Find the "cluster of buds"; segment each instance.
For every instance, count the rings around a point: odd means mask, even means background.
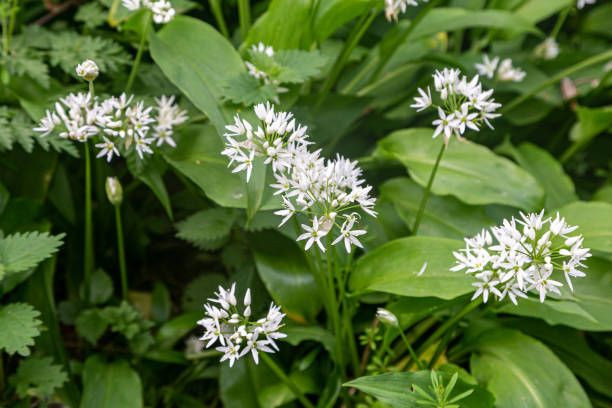
[[[177,13],[168,0],[159,0],[155,1],[147,0],[122,0],[123,6],[131,11],[135,11],[141,8],[149,8],[152,12],[154,22],[158,24],[165,24],[171,21]]]
[[[338,155],[334,160],[326,160],[320,156],[320,150],[311,151],[307,148],[312,142],[308,142],[307,127],[297,124],[290,112],[275,112],[274,106],[269,103],[254,106],[254,111],[261,123],[254,125],[236,115],[234,124],[226,127],[226,147],[222,154],[230,157],[230,165],[237,163],[232,172],[245,171],[248,183],[254,162],[258,158],[271,165],[276,183],[271,185],[282,198],[284,208],[275,213],[283,217],[281,226],[297,213],[304,214],[311,220],[311,225],[301,224],[306,233],[299,236],[297,240],[307,240],[306,250],[316,243],[322,251],[326,251],[321,239],[331,233],[333,228],[337,227],[338,235],[332,244],[336,244],[343,241],[349,253],[352,245],[362,246],[357,237],[364,234],[365,230],[353,229],[360,216],[355,210],[359,209],[371,215],[376,216],[374,209],[375,198],[370,197],[371,186],[364,186],[364,181],[361,177],[362,171],[357,164]]]
[[[527,74],[519,68],[513,66],[511,58],[507,58],[500,62],[500,57],[495,57],[491,60],[488,55],[484,55],[482,63],[476,63],[475,66],[479,74],[487,77],[491,79],[495,77],[495,79],[504,82],[521,82]],[[546,46],[550,47],[551,43]],[[557,54],[558,52],[558,46],[557,48]]]
[[[219,291],[215,293],[216,298],[209,298],[208,300],[218,305],[205,304],[206,317],[197,322],[206,330],[200,340],[206,342],[206,349],[218,342],[222,345],[215,349],[223,353],[221,361],[229,360],[230,367],[240,358],[250,353],[257,365],[259,361],[259,352],[272,353],[279,350],[275,340],[286,337],[286,334],[279,332],[285,314],[280,312],[280,308],[273,303],[270,306],[267,316],[255,321],[251,319],[251,295],[250,288],[246,291],[243,302],[244,308],[241,314],[238,309],[234,283],[230,289],[225,289],[220,286]]]
[[[60,137],[87,143],[92,137],[96,142],[95,147],[100,148],[97,157],[105,157],[110,162],[114,156],[126,155],[133,148],[141,159],[147,154],[152,154],[151,144],[156,143],[158,147],[165,143],[175,147],[175,143],[171,136],[173,127],[187,121],[187,115],[174,104],[174,97],[156,99],[157,106],[145,106],[144,102],[133,103],[133,96],[122,94],[118,97],[110,97],[102,100],[97,97],[92,97],[91,93],[71,94],[55,103],[55,111],[48,110],[34,131],[40,132],[42,137],[56,131]]]
[[[434,138],[441,134],[444,135],[446,145],[453,134],[461,140],[463,135],[468,128],[476,131],[480,131],[480,126],[484,123],[492,129],[493,128],[489,120],[501,116],[500,114],[495,112],[501,105],[492,98],[493,90],[484,90],[477,75],[469,82],[465,76],[461,77],[461,72],[457,69],[445,69],[441,71],[437,71],[433,74],[435,90],[439,93],[441,105],[434,104],[429,87],[426,92],[419,88],[420,97],[415,97],[415,103],[411,106],[419,112],[432,107],[437,109],[439,118],[431,123],[436,127],[433,136]]]
[[[528,292],[534,290],[538,292],[542,303],[549,292],[561,294],[559,288],[564,285],[553,278],[553,273],[557,271],[563,273],[570,290],[573,291],[571,278],[585,276],[583,261],[591,256],[589,249],[583,247],[583,239],[582,235],[568,236],[579,227],[566,224],[565,219],[557,215],[555,219],[545,218],[543,209],[539,214],[533,213],[526,215],[521,212],[521,219],[504,220],[501,226],[491,228],[491,232],[484,230],[474,238],[465,238],[466,248],[454,253],[458,264],[450,270],[455,271],[464,270],[480,281],[473,284],[477,289],[472,299],[482,296],[485,303],[492,294],[500,301],[507,296],[516,305],[517,297],[526,298]]]
[[[388,21],[392,21],[393,20],[397,22],[399,13],[405,13],[407,9],[407,6],[417,6],[420,4],[415,0],[385,0],[385,15]],[[427,2],[429,0],[422,0],[423,2]]]

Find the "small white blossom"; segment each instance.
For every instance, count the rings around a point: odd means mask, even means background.
[[[399,13],[405,13],[408,6],[418,6],[419,3],[415,0],[385,0],[385,15],[388,21],[394,20],[397,21]],[[423,2],[427,2],[429,0],[423,0]]]
[[[481,75],[486,76],[490,79],[494,77],[499,61],[499,57],[495,57],[491,60],[488,55],[484,55],[484,59],[482,63],[476,63],[475,66],[480,76]]]
[[[252,50],[259,53],[264,53],[268,56],[270,57],[274,56],[275,52],[273,47],[271,46],[266,46],[264,43],[260,42],[256,45],[252,45]]]
[[[158,24],[165,24],[171,21],[177,13],[168,0],[160,0],[156,1],[146,0],[141,1],[139,0],[121,0],[124,7],[131,11],[135,11],[141,8],[141,7],[150,9],[152,12],[154,22]]]
[[[305,250],[308,250],[315,242],[324,253],[326,251],[325,247],[321,242],[321,238],[327,235],[327,231],[321,229],[318,218],[314,217],[312,226],[302,224],[302,228],[308,232],[298,236],[297,241],[303,240],[307,240],[305,247]]]
[[[77,75],[85,80],[90,82],[94,80],[98,77],[99,73],[99,69],[94,61],[88,59],[77,65],[76,70]]]
[[[353,226],[356,220],[356,216],[352,216],[347,218],[341,227],[340,234],[332,244],[335,245],[343,239],[347,253],[351,253],[351,245],[354,245],[358,247],[363,248],[363,246],[357,238],[359,236],[363,235],[368,231],[362,230],[352,230]]]
[[[534,54],[536,58],[542,58],[548,60],[554,59],[558,56],[559,52],[559,46],[553,37],[549,37],[534,49]]]
[[[421,97],[415,97],[415,103],[409,106],[418,110],[416,112],[420,112],[426,109],[432,105],[432,101],[431,92],[429,87],[427,87],[427,93],[426,93],[421,89],[419,87],[418,91],[421,95]]]
[[[520,69],[513,66],[511,59],[507,58],[502,61],[499,67],[497,74],[497,78],[501,81],[506,81],[521,82],[527,74]]]
[[[595,4],[596,2],[596,0],[578,0],[577,4],[577,8],[580,9],[584,8],[585,5],[589,4]]]
[[[101,148],[101,150],[96,157],[99,158],[106,155],[107,159],[107,162],[110,162],[114,154],[115,155],[119,156],[119,153],[113,142],[112,143],[109,139],[104,136],[103,135],[104,142],[102,143],[96,144],[95,147]]]

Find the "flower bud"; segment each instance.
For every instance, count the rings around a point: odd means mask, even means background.
[[[250,306],[251,304],[251,297],[250,288],[246,291],[244,299],[244,305],[246,306]]]
[[[248,317],[247,318],[251,316],[251,307],[249,306],[247,306],[244,311],[243,313],[244,317]]]
[[[117,206],[121,204],[123,196],[122,187],[119,181],[116,177],[107,177],[106,182],[106,191],[107,197],[111,204]]]
[[[381,322],[387,326],[392,327],[398,328],[399,327],[399,323],[398,319],[394,314],[387,310],[383,308],[378,308],[377,311],[377,317]]]
[[[97,64],[93,61],[88,59],[81,63],[77,65],[76,70],[77,75],[82,78],[89,82],[93,81],[97,78],[99,74],[99,70]]]

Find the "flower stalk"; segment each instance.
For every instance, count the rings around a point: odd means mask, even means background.
[[[294,395],[305,407],[310,408],[315,408],[313,404],[309,401],[299,389],[295,383],[285,374],[281,367],[278,366],[269,356],[262,352],[261,357],[262,359],[268,366],[287,387],[291,390]]]
[[[250,28],[251,19],[250,14],[250,5],[249,0],[238,0],[239,21],[242,39],[246,39],[248,32]]]
[[[84,276],[85,296],[86,302],[89,302],[91,276],[93,272],[94,266],[93,235],[92,210],[91,191],[91,164],[89,148],[89,144],[85,141],[84,145],[85,167],[85,203],[84,250]]]
[[[437,171],[443,155],[446,149],[446,144],[442,142],[441,147],[439,152],[435,163],[429,178],[427,186],[422,197],[418,212],[417,212],[414,225],[412,229],[412,235],[417,235],[419,227],[421,223],[424,212],[431,190]]]
[[[128,300],[129,294],[127,278],[127,270],[125,256],[124,240],[123,233],[121,216],[120,205],[115,205],[115,216],[116,226],[117,240],[119,263],[121,278],[122,296],[124,300]]]
[[[142,56],[145,46],[146,40],[151,23],[151,19],[147,18],[145,22],[135,60],[132,66],[124,92],[129,93],[133,85],[135,78]]]

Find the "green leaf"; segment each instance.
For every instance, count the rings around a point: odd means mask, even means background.
[[[462,241],[432,237],[409,237],[392,241],[376,249],[360,258],[350,276],[349,283],[350,290],[354,292],[371,291],[378,291],[405,296],[420,297],[436,297],[444,299],[451,299],[473,291],[472,278],[464,273],[451,272],[450,268],[455,264],[455,259],[452,253],[465,245]],[[427,264],[422,274],[418,277],[419,271]]]
[[[402,297],[397,300],[388,304],[386,308],[397,316],[401,327],[409,327],[426,317],[433,315],[437,311],[447,309],[456,304],[465,301],[464,297],[459,297],[452,300],[445,300],[434,297]]]
[[[197,327],[197,321],[201,319],[203,315],[203,309],[202,305],[207,294],[203,294],[199,299],[200,305],[198,311],[189,312],[176,317],[162,325],[157,332],[156,339],[157,346],[161,349],[171,349],[182,338]],[[206,292],[209,294],[213,292]]]
[[[464,142],[452,140],[442,158],[431,191],[440,195],[452,194],[467,204],[489,204],[494,203],[508,205],[526,210],[541,209],[544,192],[532,176],[509,160],[496,155],[485,147],[468,141]],[[378,143],[378,148],[375,155],[395,158],[407,167],[412,178],[422,186],[426,185],[443,142],[439,139],[432,139],[433,129],[417,129],[401,130],[393,133]]]
[[[573,0],[527,0],[520,5],[514,12],[517,16],[521,17],[530,22],[536,23],[554,14],[573,3]]]
[[[591,407],[590,401],[581,386],[572,373],[548,348],[538,341],[515,330],[503,329],[494,329],[482,333],[471,347],[473,353],[470,361],[471,373],[482,384],[495,395],[495,406],[500,408],[535,407]]]
[[[176,236],[189,242],[199,247],[208,243],[221,239],[225,239],[229,234],[237,216],[236,210],[225,208],[212,208],[197,212],[186,219],[175,224],[177,231]]]
[[[224,132],[224,127],[228,121],[221,109],[221,101],[224,94],[224,86],[230,78],[235,77],[242,72],[246,72],[242,60],[227,39],[205,22],[193,18],[182,16],[177,16],[161,30],[156,34],[151,33],[149,37],[152,58],[168,78],[175,85],[193,102],[196,107],[206,114],[214,125],[220,137]]]
[[[599,134],[612,126],[612,106],[609,106],[597,108],[590,108],[579,106],[577,110],[579,124],[575,133],[571,135],[574,142],[575,148],[580,148],[586,145]]]
[[[601,202],[576,202],[565,206],[559,210],[560,215],[566,218],[566,222],[571,225],[575,225],[579,227],[575,232],[584,236],[584,246],[596,251],[612,255],[612,204]]]
[[[491,27],[497,29],[504,29],[519,33],[541,34],[540,30],[534,26],[532,22],[509,11],[499,10],[470,10],[458,8],[433,8],[414,29],[408,38],[408,42],[423,37],[433,35],[439,32],[448,32],[467,28],[486,27]]]
[[[84,338],[93,345],[95,345],[99,339],[104,333],[108,327],[109,323],[101,314],[99,309],[88,309],[81,312],[78,316],[75,322],[75,327],[79,336]]]
[[[276,89],[273,85],[263,83],[259,80],[245,72],[241,72],[235,77],[231,78],[226,82],[225,87],[224,97],[229,100],[238,104],[243,104],[247,106],[251,106],[271,100],[275,100],[278,96]]]
[[[228,287],[230,284],[225,276],[219,273],[212,272],[200,275],[188,283],[183,293],[181,305],[184,311],[197,311],[199,312],[203,310],[203,300],[212,295],[217,290],[218,286]]]
[[[318,342],[322,344],[324,348],[328,351],[331,356],[335,355],[335,338],[332,333],[322,327],[314,325],[305,325],[289,324],[282,328],[283,333],[287,334],[287,337],[283,338],[282,340],[294,346],[297,346],[304,341],[310,340]]]
[[[600,4],[602,5],[591,10],[590,10],[584,22],[582,29],[588,33],[596,34],[612,37],[612,31],[609,24],[610,18],[612,18],[612,5],[608,4]]]
[[[415,386],[427,391],[431,386],[430,371],[419,371],[417,372],[405,372],[362,377],[344,384],[347,387],[354,387],[361,391],[372,395],[380,401],[389,404],[395,408],[414,408],[424,406],[418,402],[423,400],[422,396],[414,390]],[[481,387],[466,383],[459,378],[448,398],[449,400],[473,388],[473,393],[467,397],[457,402],[459,408],[493,408],[494,398],[488,391]],[[437,376],[441,375],[445,385],[449,383],[452,375],[444,372],[436,372]]]
[[[121,360],[113,362],[105,362],[100,355],[93,355],[86,360],[83,371],[83,395],[81,403],[81,408],[114,408],[118,407],[127,408],[143,408],[142,385],[138,373],[132,369],[126,361]]]
[[[131,340],[142,331],[148,329],[154,325],[150,321],[145,319],[137,308],[124,300],[119,306],[109,306],[99,311],[101,317],[107,321],[111,327],[111,331],[122,334],[126,339]]]
[[[277,304],[282,306],[284,312],[292,319],[300,322],[313,321],[321,307],[320,293],[306,259],[303,253],[293,240],[275,231],[269,230],[249,235],[249,241],[255,260],[256,267],[260,277],[270,294]]]
[[[54,236],[47,233],[32,232],[28,232],[23,234],[19,233],[0,239],[0,264],[4,265],[5,273],[16,273],[33,267],[56,252],[61,245],[64,234],[60,234]]]
[[[424,211],[421,225],[419,231],[419,235],[424,235],[460,239],[477,234],[484,228],[493,224],[482,208],[467,205],[451,196],[431,196]],[[424,192],[423,188],[407,177],[390,179],[380,187],[380,200],[393,203],[396,209],[409,228],[413,226]]]
[[[245,187],[247,195],[247,207],[246,211],[247,215],[247,227],[260,209],[265,197],[264,195],[266,184],[273,184],[266,182],[267,170],[267,165],[262,160],[258,160],[253,163],[253,166],[250,180],[247,182],[245,179]],[[268,193],[270,193],[269,189]]]
[[[562,166],[551,154],[537,146],[527,142],[523,143],[516,149],[508,139],[497,150],[498,152],[507,154],[513,158],[522,168],[526,170],[535,178],[546,193],[545,204],[545,208],[549,210],[555,209],[567,204],[578,200],[573,183],[569,176],[565,173]]]
[[[170,297],[170,293],[164,284],[160,282],[156,282],[153,289],[152,295],[151,316],[155,321],[159,322],[163,322],[167,320],[170,316],[172,306],[172,302]]]
[[[36,318],[41,314],[30,305],[25,303],[12,303],[4,306],[0,311],[0,349],[4,350],[9,354],[17,353],[23,356],[31,355],[29,347],[34,345],[34,338],[40,334],[39,327],[42,322]]]
[[[592,197],[593,202],[594,201],[600,201],[612,204],[612,185],[606,185],[601,188],[594,193]],[[0,208],[2,207],[0,203]]]
[[[93,304],[100,304],[104,303],[112,296],[113,292],[113,283],[111,278],[106,272],[101,269],[96,269],[91,277],[90,298],[90,302]]]
[[[19,51],[15,54],[2,57],[2,60],[7,70],[11,75],[18,76],[28,76],[39,84],[45,88],[48,88],[50,83],[49,71],[47,65],[37,58],[29,56],[25,52],[17,50]]]
[[[20,360],[17,372],[9,377],[9,383],[14,387],[17,394],[22,398],[34,396],[44,399],[50,396],[68,380],[67,374],[63,371],[61,366],[53,364],[53,357],[43,357],[32,356],[24,360]]]
[[[169,218],[173,221],[173,214],[170,199],[163,179],[163,175],[166,170],[167,166],[161,157],[157,155],[143,159],[138,158],[134,150],[131,150],[127,158],[128,168],[132,174],[150,188],[161,203]]]
[[[318,12],[316,18],[314,34],[320,44],[324,43],[335,31],[361,14],[371,7],[372,0],[328,0],[319,4]]]
[[[323,55],[317,50],[310,51],[296,50],[281,50],[276,52],[273,58],[280,66],[280,73],[274,78],[283,83],[300,83],[304,82],[310,78],[319,75],[322,68],[327,62],[328,57]]]
[[[107,20],[107,14],[98,3],[93,2],[81,5],[78,10],[73,19],[76,21],[82,22],[86,28],[90,29],[94,29],[104,24]]]
[[[310,47],[312,42],[312,37],[310,21],[312,4],[310,0],[272,0],[266,12],[259,17],[252,26],[244,43],[246,47],[261,42],[272,47],[276,50],[287,49],[306,49]]]

